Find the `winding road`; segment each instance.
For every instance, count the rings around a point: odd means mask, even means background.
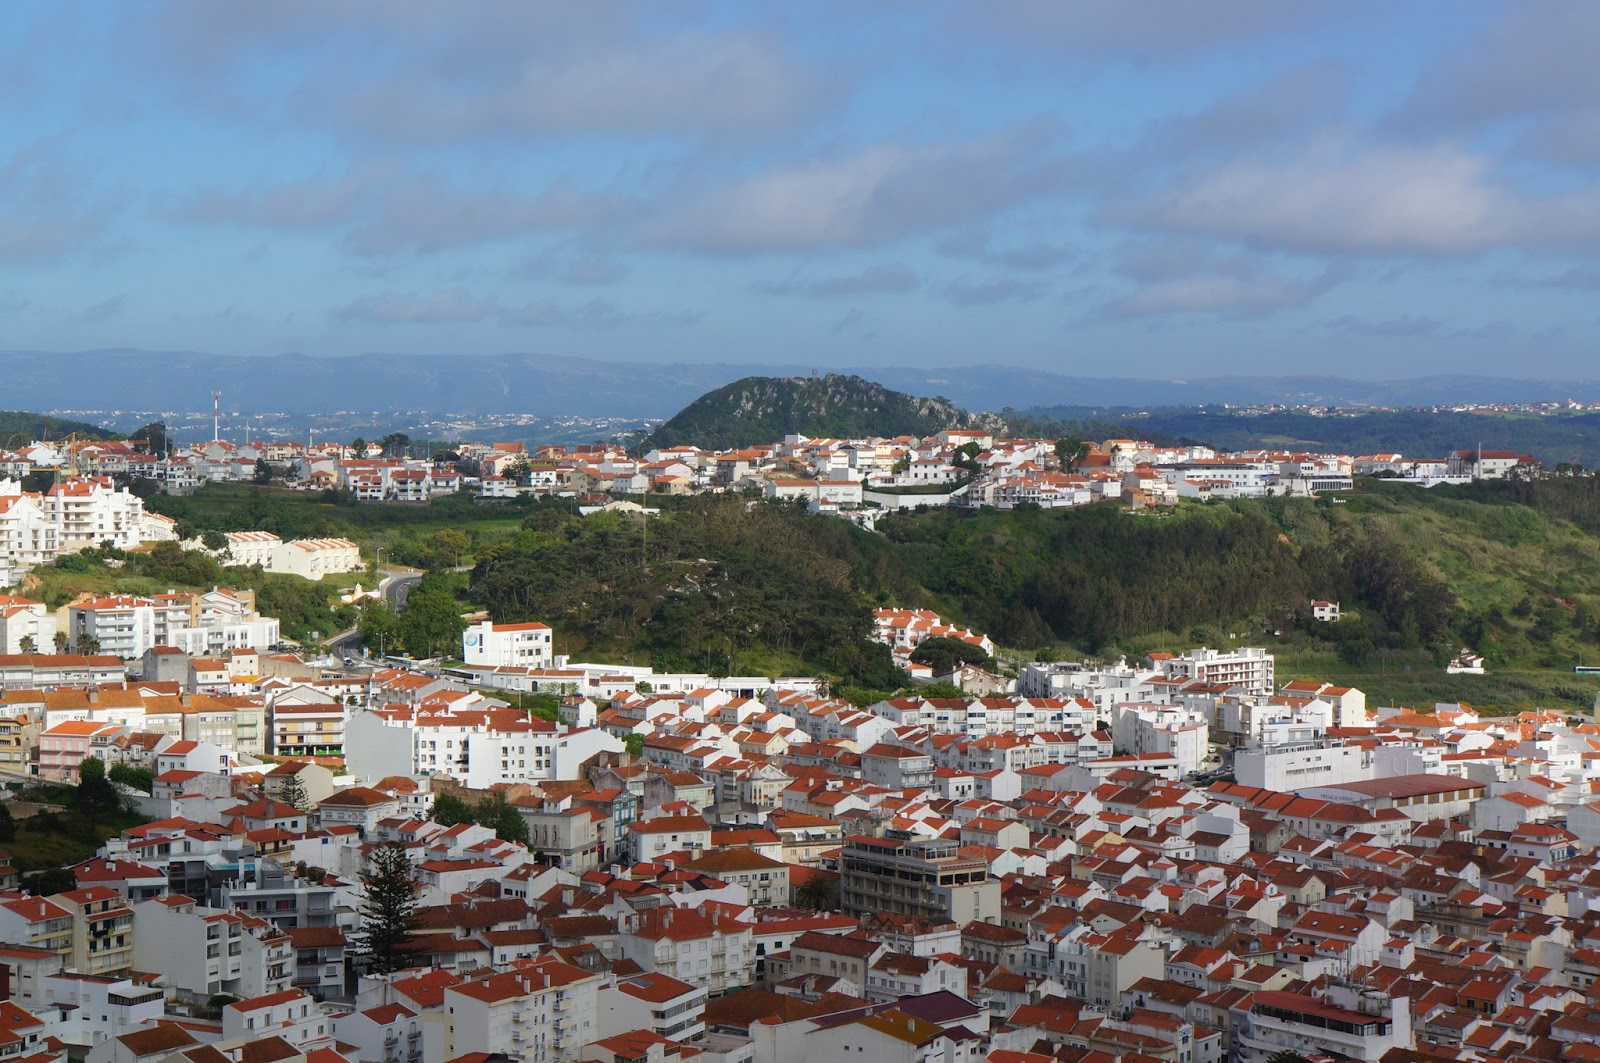
[[[410,592],[423,578],[424,572],[412,569],[383,570],[384,574],[378,588],[385,600],[397,614],[405,608]],[[358,629],[352,628],[337,634],[328,642],[329,650],[337,656],[354,658],[360,655],[360,638]]]

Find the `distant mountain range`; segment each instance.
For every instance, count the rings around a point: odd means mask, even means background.
[[[704,393],[750,375],[809,377],[815,367],[794,365],[757,366],[708,363],[634,363],[537,354],[469,355],[364,355],[334,359],[295,354],[257,357],[115,349],[72,353],[0,351],[0,379],[6,405],[24,409],[197,411],[210,409],[210,390],[222,390],[224,409],[243,413],[420,410],[469,413],[531,413],[543,416],[668,417]],[[851,367],[843,369],[890,388],[918,396],[942,396],[968,411],[1069,405],[1076,407],[1280,403],[1408,406],[1457,403],[1559,400],[1600,401],[1600,381],[1542,380],[1445,375],[1377,382],[1327,377],[1213,377],[1182,380],[1083,377],[1003,366],[971,366],[955,368]]]

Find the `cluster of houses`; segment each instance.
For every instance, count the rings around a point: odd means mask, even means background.
[[[53,562],[61,556],[107,545],[120,549],[136,548],[142,543],[178,540],[178,524],[168,517],[145,510],[143,500],[105,474],[64,476],[40,492],[25,491],[18,479],[0,478],[0,587],[17,585],[31,569]],[[363,568],[357,545],[345,539],[325,538],[284,541],[270,532],[228,532],[226,545],[211,550],[198,538],[182,543],[186,548],[207,550],[227,565],[258,565],[267,570],[313,579]]]
[[[173,520],[145,511],[142,500],[106,476],[91,475],[62,478],[41,492],[24,491],[21,481],[0,473],[0,586],[14,586],[31,568],[48,563],[61,556],[108,543],[122,549],[138,546],[142,542],[175,539]]]
[[[793,499],[830,514],[933,505],[1010,508],[1024,503],[1057,508],[1116,498],[1135,506],[1199,499],[1318,493],[1350,489],[1352,475],[1380,475],[1426,485],[1534,474],[1538,460],[1510,450],[1461,450],[1437,461],[1392,454],[1359,455],[1262,450],[1226,453],[1202,446],[1163,447],[1127,438],[1087,444],[1082,453],[1058,453],[1054,439],[1000,438],[988,431],[949,429],[927,437],[836,439],[790,435],[780,442],[722,451],[683,446],[656,448],[639,457],[617,444],[528,446],[512,442],[463,444],[448,461],[386,455],[377,444],[309,443],[211,440],[160,456],[144,453],[137,442],[35,443],[16,452],[0,453],[0,476],[65,469],[105,478],[123,476],[153,480],[170,493],[186,493],[207,482],[252,479],[262,461],[293,487],[348,490],[360,501],[423,502],[466,490],[488,499],[553,494],[585,498],[754,489],[773,499]]]
[[[85,757],[148,769],[152,790],[125,790],[147,821],[111,837],[62,893],[30,894],[0,861],[0,1051],[7,1059],[101,1063],[435,1063],[823,1062],[867,1054],[904,1063],[1262,1063],[1288,1049],[1311,1059],[1511,1063],[1600,1059],[1600,724],[1551,712],[1489,717],[1465,705],[1369,709],[1361,690],[1314,681],[1279,682],[1266,651],[1198,649],[1112,664],[1032,663],[1005,695],[895,698],[859,707],[804,679],[663,674],[572,662],[554,654],[548,626],[482,622],[463,636],[463,667],[435,675],[385,668],[358,676],[324,671],[288,655],[239,649],[214,660],[152,646],[133,677],[119,658],[0,657],[0,771],[73,783]],[[418,906],[403,970],[376,974],[363,953],[364,875],[376,846],[401,846],[411,861]],[[918,610],[880,611],[879,636],[900,648],[931,638],[983,641]],[[443,794],[507,807],[524,832],[431,817]],[[546,720],[507,703],[529,689],[559,694],[557,720]]]

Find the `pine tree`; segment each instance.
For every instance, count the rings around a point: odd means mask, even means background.
[[[365,956],[368,969],[373,974],[386,974],[412,965],[410,948],[420,924],[416,912],[420,887],[414,875],[409,856],[402,845],[390,842],[378,846],[370,854],[368,868],[362,875],[363,899],[360,911],[362,925],[355,935],[358,950]]]
[[[299,811],[309,811],[310,800],[304,785],[298,774],[292,774],[286,779],[280,791],[280,800],[285,804]]]

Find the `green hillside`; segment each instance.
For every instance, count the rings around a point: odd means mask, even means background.
[[[991,415],[972,415],[942,398],[922,398],[895,391],[856,376],[832,374],[813,378],[747,377],[701,396],[655,430],[645,444],[650,447],[690,445],[719,450],[781,440],[787,434],[798,433],[814,437],[843,437],[929,435],[947,428],[984,427],[998,429],[1003,422]]]
[[[1428,492],[1375,483],[1343,500],[1269,500],[1179,507],[1171,513],[1134,514],[1112,505],[1053,511],[930,511],[885,517],[877,535],[782,504],[746,509],[742,499],[701,497],[651,521],[574,516],[542,508],[511,538],[480,551],[471,594],[502,620],[538,619],[555,625],[563,652],[675,668],[829,674],[855,688],[881,689],[894,683],[879,649],[865,641],[873,604],[925,605],[994,636],[1011,658],[1137,655],[1155,649],[1255,644],[1274,649],[1285,677],[1314,676],[1361,685],[1377,703],[1464,700],[1479,704],[1588,706],[1600,681],[1572,675],[1575,662],[1600,660],[1600,515],[1586,528],[1559,513],[1598,513],[1600,481],[1576,480],[1538,486],[1541,494],[1518,498],[1512,485]],[[1491,675],[1446,677],[1442,666],[1463,645],[1487,656]],[[1317,624],[1307,615],[1311,598],[1339,599],[1348,615],[1338,624]]]
[[[110,439],[115,435],[101,427],[85,422],[53,417],[28,411],[0,411],[0,449],[12,449],[39,439],[62,440],[75,432],[80,438],[93,439]]]

